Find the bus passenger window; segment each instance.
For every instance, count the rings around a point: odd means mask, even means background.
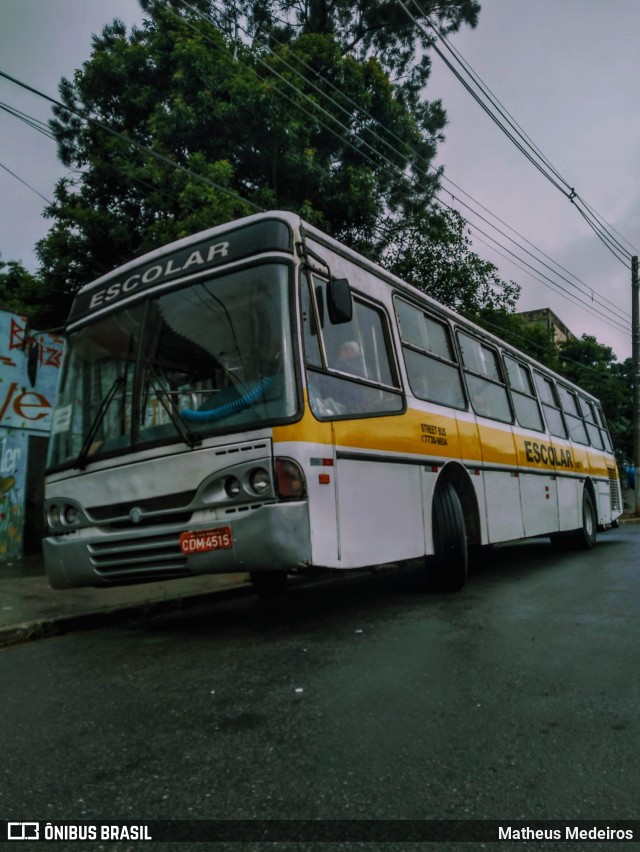
[[[604,442],[605,448],[608,452],[613,452],[613,448],[611,440],[606,423],[604,415],[600,406],[596,406],[596,411],[601,428],[600,430]]]
[[[477,339],[459,331],[458,335],[469,393],[474,411],[481,416],[509,423],[513,422],[513,418],[506,387],[503,380],[497,352]]]
[[[395,299],[395,305],[403,346],[405,364],[412,392],[418,398],[459,409],[467,408],[459,369],[456,360],[448,327],[443,323],[428,316],[420,309],[400,299]]]
[[[544,425],[538,402],[536,398],[531,375],[528,367],[509,356],[505,355],[505,363],[509,385],[511,389],[517,422],[523,427],[537,431],[544,431]]]
[[[535,375],[535,382],[542,405],[549,433],[554,436],[562,438],[567,438],[567,431],[560,406],[552,380],[536,372]]]
[[[593,403],[582,396],[579,397],[580,407],[585,421],[590,444],[597,449],[603,450],[605,445],[600,429],[597,424],[597,417]]]
[[[584,444],[589,444],[586,427],[581,415],[576,394],[559,384],[558,390],[571,440]]]

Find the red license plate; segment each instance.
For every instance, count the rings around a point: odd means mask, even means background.
[[[233,547],[233,541],[232,532],[230,527],[222,527],[220,528],[210,529],[197,532],[183,532],[180,536],[180,546],[182,553],[186,554],[207,552],[219,549],[228,549]]]

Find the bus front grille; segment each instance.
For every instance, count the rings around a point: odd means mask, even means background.
[[[187,566],[187,557],[180,550],[178,533],[174,532],[145,538],[140,537],[115,541],[95,542],[89,545],[90,558],[95,570],[109,580],[119,582],[131,582],[138,578],[142,581],[152,577],[157,580],[190,575]]]

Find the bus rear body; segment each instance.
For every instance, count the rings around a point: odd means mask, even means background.
[[[80,290],[68,322],[68,343],[51,434],[45,504],[49,533],[43,544],[47,573],[54,588],[146,582],[209,573],[245,572],[283,575],[315,569],[350,569],[432,556],[453,589],[464,582],[467,547],[543,534],[591,545],[596,528],[614,524],[621,511],[619,481],[605,422],[597,400],[290,214],[273,212],[215,228],[147,254]]]

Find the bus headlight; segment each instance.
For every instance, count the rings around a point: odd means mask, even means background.
[[[255,493],[259,495],[263,495],[270,489],[271,483],[270,477],[267,471],[263,468],[257,468],[252,470],[249,476],[249,482],[250,486]]]
[[[66,504],[63,510],[63,517],[65,524],[69,525],[73,525],[77,521],[78,517],[78,510],[76,506],[70,504]]]
[[[239,480],[234,476],[228,476],[225,480],[224,485],[225,491],[229,498],[236,498],[240,494],[241,490],[241,484]]]
[[[48,528],[53,532],[58,534],[69,530],[78,526],[81,520],[81,510],[77,505],[70,503],[49,503],[45,512],[45,518]]]
[[[54,504],[49,507],[47,521],[48,525],[51,529],[55,529],[60,527],[61,521],[60,508]]]

